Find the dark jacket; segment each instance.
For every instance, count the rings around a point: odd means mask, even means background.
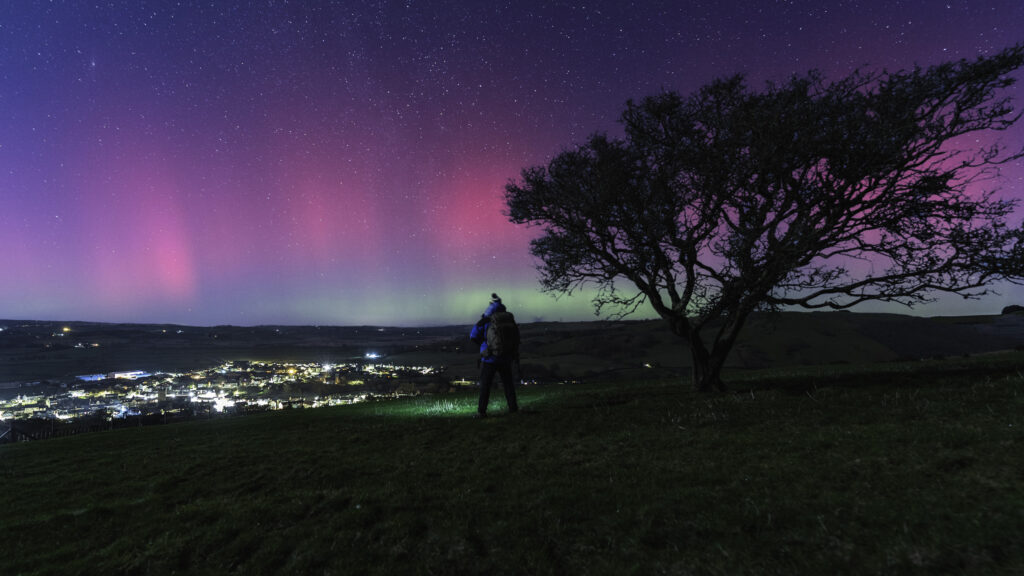
[[[490,322],[491,315],[495,312],[506,311],[506,307],[498,300],[490,304],[487,308],[479,321],[471,328],[470,339],[474,342],[479,343],[480,347],[480,354],[483,362],[493,363],[504,360],[501,356],[497,356],[488,354],[486,338],[487,329]]]

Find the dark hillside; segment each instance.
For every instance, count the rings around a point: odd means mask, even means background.
[[[0,321],[0,383],[68,377],[80,374],[134,369],[173,371],[213,366],[228,360],[262,360],[308,362],[344,362],[374,351],[394,363],[448,365],[451,378],[472,377],[476,371],[476,348],[468,339],[468,326],[422,328],[261,326],[257,327],[149,325]],[[888,314],[825,313],[783,313],[753,315],[727,363],[733,369],[841,363],[859,364],[940,356],[951,356],[1010,349],[1024,344],[1024,315],[925,318]],[[686,372],[691,363],[685,342],[669,333],[660,320],[643,321],[545,322],[522,324],[522,359],[525,377],[544,381],[587,378],[669,377]]]
[[[0,574],[518,574],[541,575],[586,574],[1024,574],[1024,388],[1022,352],[974,358],[878,365],[779,369],[737,375],[736,393],[699,395],[674,381],[528,386],[520,393],[525,414],[505,415],[500,399],[489,419],[471,419],[476,400],[471,392],[104,432],[0,447]]]
[[[822,313],[755,314],[740,338],[727,364],[731,368],[759,368],[827,364],[858,364],[910,359],[973,354],[1014,348],[1024,343],[1024,317],[974,317],[960,321],[954,318],[926,318],[886,314]],[[546,368],[555,368],[562,376],[584,377],[588,375],[635,377],[645,373],[666,375],[684,373],[691,364],[685,341],[670,334],[662,322],[653,321],[599,322],[566,324],[550,323],[531,324],[524,327],[523,361]]]

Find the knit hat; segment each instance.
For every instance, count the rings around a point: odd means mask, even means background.
[[[496,303],[500,304],[501,303],[501,299],[496,293],[492,293],[491,296],[491,303]]]

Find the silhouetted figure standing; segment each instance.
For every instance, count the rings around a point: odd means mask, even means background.
[[[509,413],[515,413],[518,409],[512,366],[518,359],[519,333],[513,315],[509,313],[498,295],[492,293],[492,299],[478,322],[473,326],[470,336],[471,340],[479,345],[481,354],[480,389],[477,417],[486,416],[490,393],[496,374],[500,373]]]

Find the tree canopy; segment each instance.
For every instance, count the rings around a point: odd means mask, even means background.
[[[688,340],[699,389],[721,388],[720,369],[749,315],[756,310],[786,307],[845,309],[871,300],[912,305],[930,301],[940,292],[978,298],[996,281],[1019,281],[1024,273],[1024,231],[1007,224],[1017,200],[1000,198],[990,186],[1001,164],[1024,156],[1024,149],[1008,149],[995,138],[988,145],[976,136],[1008,130],[1019,118],[1003,91],[1015,81],[1010,75],[1024,63],[1024,44],[990,56],[891,73],[857,71],[833,83],[815,70],[757,91],[748,87],[741,76],[714,81],[686,97],[670,91],[627,103],[622,119],[626,135],[621,140],[597,133],[583,144],[558,154],[545,166],[529,167],[505,189],[509,220],[544,229],[531,245],[545,290],[566,294],[590,283],[599,287],[594,301],[598,314],[607,307],[624,316],[648,302],[674,333]]]

